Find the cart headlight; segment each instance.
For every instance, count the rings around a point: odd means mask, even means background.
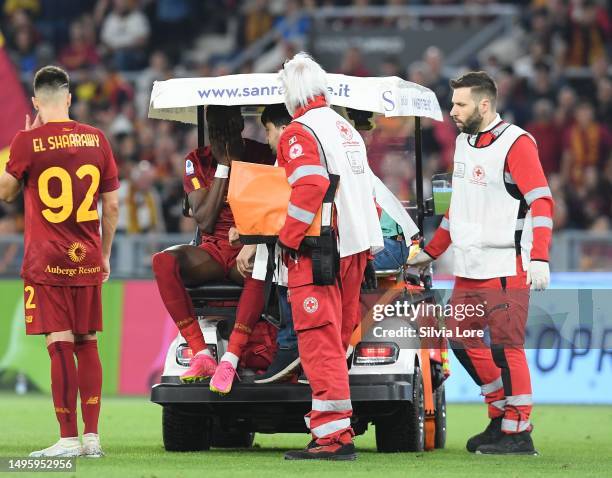
[[[399,354],[399,348],[396,343],[370,342],[363,342],[358,344],[355,351],[354,365],[376,365],[391,364],[396,362]]]
[[[191,348],[185,343],[178,345],[176,352],[176,361],[178,365],[185,367],[189,366],[194,354]],[[217,349],[216,345],[208,345],[208,348],[212,355],[215,360],[217,360]]]

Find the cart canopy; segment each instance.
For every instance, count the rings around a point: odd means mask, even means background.
[[[197,125],[197,105],[258,106],[284,102],[283,89],[276,73],[258,73],[199,78],[183,78],[154,82],[152,90],[149,111],[149,118],[176,121]],[[332,105],[347,107],[381,114],[388,117],[403,116],[417,116],[442,121],[442,113],[436,96],[430,89],[397,77],[358,77],[336,74],[327,74],[329,94]]]

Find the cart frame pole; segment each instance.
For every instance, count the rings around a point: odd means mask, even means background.
[[[416,174],[416,192],[417,214],[417,224],[421,238],[421,242],[423,241],[424,233],[424,223],[425,209],[423,191],[423,169],[422,146],[422,136],[421,121],[420,117],[415,116],[415,152]]]
[[[198,144],[199,149],[205,147],[205,114],[204,116],[205,109],[204,105],[197,105],[197,122]]]

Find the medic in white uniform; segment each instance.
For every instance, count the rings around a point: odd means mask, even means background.
[[[352,410],[344,345],[357,323],[359,315],[359,293],[368,254],[379,250],[384,246],[373,196],[374,188],[362,138],[350,123],[328,107],[326,75],[322,68],[307,55],[300,53],[286,63],[279,75],[285,89],[285,104],[293,119],[280,138],[278,148],[278,166],[285,168],[288,180],[292,188],[286,221],[279,235],[279,241],[284,250],[283,259],[288,268],[289,301],[291,305],[301,361],[312,390],[312,411],[305,417],[314,441],[304,450],[289,452],[284,457],[288,459],[322,459],[351,460],[356,458],[350,421]],[[340,180],[334,203],[337,215],[338,246],[341,258],[339,280],[333,286],[313,285],[312,261],[308,253],[298,251],[308,229],[322,203],[329,184],[329,173],[340,175]]]
[[[484,72],[471,72],[450,83],[454,91],[451,115],[462,132],[457,138],[456,144],[450,208],[430,243],[417,257],[408,261],[409,265],[425,267],[452,245],[455,283],[451,304],[485,305],[486,315],[482,318],[459,320],[450,325],[453,331],[457,325],[463,332],[488,327],[491,339],[490,348],[479,337],[451,341],[455,354],[482,391],[491,421],[486,430],[467,441],[467,451],[488,454],[536,454],[531,437],[532,394],[529,371],[524,349],[525,328],[528,314],[529,289],[546,289],[549,281],[548,259],[552,233],[553,200],[538,157],[537,147],[532,136],[517,126],[504,122],[495,111],[496,87],[492,79]]]

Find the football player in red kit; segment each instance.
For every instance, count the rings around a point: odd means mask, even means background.
[[[46,66],[35,74],[33,105],[39,112],[32,124],[27,116],[25,130],[19,132],[12,142],[6,170],[0,178],[0,200],[13,201],[23,185],[25,205],[25,248],[22,272],[24,289],[26,334],[31,335],[44,334],[51,361],[51,387],[56,416],[60,425],[60,441],[48,448],[34,452],[30,456],[40,457],[103,456],[97,431],[101,397],[102,370],[97,347],[96,332],[102,330],[101,284],[108,279],[110,272],[109,260],[118,214],[118,172],[109,143],[101,131],[93,127],[70,120],[68,112],[71,100],[68,74],[58,67]],[[85,425],[82,445],[78,436],[76,403],[80,391],[82,417]],[[98,203],[102,202],[102,218],[98,217]]]
[[[274,164],[274,158],[270,149],[267,145],[241,137],[244,125],[240,107],[208,106],[206,110],[210,145],[190,152],[185,161],[184,187],[194,219],[202,232],[200,246],[184,245],[174,246],[153,256],[153,269],[164,304],[194,354],[189,368],[180,378],[186,383],[214,376],[211,381],[211,389],[222,394],[230,392],[240,355],[248,341],[252,328],[261,315],[264,301],[264,282],[253,279],[249,275],[243,278],[236,267],[236,259],[241,247],[230,244],[229,230],[234,224],[234,219],[227,200],[227,192],[231,163],[233,159],[255,163]],[[228,350],[217,364],[207,347],[193,308],[192,302],[185,288],[226,278],[245,286],[238,305],[235,325],[229,341]]]

